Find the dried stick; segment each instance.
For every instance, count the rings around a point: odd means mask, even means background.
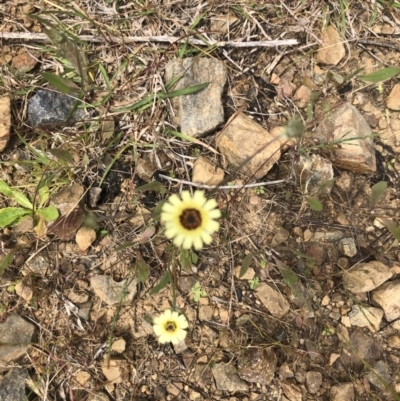
[[[147,42],[170,43],[177,42],[184,39],[178,37],[170,36],[132,36],[123,38],[112,36],[107,38],[102,36],[94,35],[80,35],[79,39],[86,42],[105,43],[106,41],[113,42],[120,44]],[[238,42],[234,41],[216,41],[212,40],[206,41],[194,38],[187,38],[188,42],[192,44],[206,46],[215,45],[225,47],[265,47],[288,46],[296,45],[299,43],[296,39],[261,41]],[[0,40],[22,40],[46,42],[50,41],[46,34],[42,33],[16,32],[0,32]]]

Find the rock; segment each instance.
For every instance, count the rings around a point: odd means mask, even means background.
[[[238,376],[231,364],[219,363],[214,365],[211,369],[212,373],[214,377],[217,389],[220,390],[232,392],[248,392],[249,389],[247,384],[242,380]]]
[[[77,206],[81,204],[84,196],[85,191],[84,187],[76,183],[71,184],[73,185],[66,186],[57,193],[51,197],[51,203],[59,210],[61,215],[65,215],[69,213]]]
[[[364,361],[371,364],[380,359],[382,355],[382,351],[377,344],[371,337],[356,329],[350,336],[349,340],[349,344],[344,343],[341,355],[341,360],[345,366],[347,366],[350,368],[362,370],[364,366]]]
[[[156,386],[154,389],[154,396],[156,400],[162,400],[166,398],[167,396],[167,391],[165,387],[161,386]]]
[[[339,34],[333,26],[329,26],[322,34],[322,38],[323,46],[318,49],[317,56],[317,62],[328,65],[337,65],[342,59],[346,55],[344,44],[342,39]]]
[[[75,379],[79,384],[83,386],[87,383],[91,376],[88,372],[84,371],[80,371],[75,374]]]
[[[344,234],[342,231],[338,230],[335,230],[331,231],[316,231],[313,236],[314,240],[317,241],[335,242],[343,238]],[[306,240],[306,235],[305,238]]]
[[[22,274],[26,276],[26,275],[33,274],[41,276],[43,276],[51,269],[51,265],[47,259],[41,255],[38,255],[26,263],[25,267],[22,270]]]
[[[274,248],[283,243],[289,238],[290,234],[290,232],[282,227],[279,227],[273,237],[271,241],[271,247]]]
[[[136,294],[137,290],[137,279],[126,279],[129,281],[129,285],[126,288],[126,280],[119,282],[114,281],[111,276],[99,275],[91,277],[90,282],[91,286],[96,295],[104,302],[109,305],[114,305],[120,302],[123,294],[126,294],[123,303],[131,301]]]
[[[340,142],[340,146],[327,147],[323,150],[334,166],[355,172],[362,173],[372,173],[376,171],[376,165],[375,150],[372,139],[372,132],[370,127],[363,116],[355,107],[348,103],[346,103],[324,119],[312,135],[312,138],[320,144],[325,143]]]
[[[79,228],[76,234],[75,239],[76,242],[78,246],[81,251],[86,251],[92,244],[96,239],[96,231],[93,229],[88,227],[82,226],[84,227]]]
[[[349,257],[353,257],[358,253],[357,248],[357,247],[353,238],[344,238],[340,240],[338,244],[339,250],[342,254]]]
[[[83,109],[77,109],[70,115],[78,101],[78,105],[82,102],[74,98],[74,95],[68,95],[53,91],[39,89],[34,96],[31,97],[28,102],[27,119],[27,123],[33,127],[55,127],[60,125],[64,126],[73,124],[84,117],[84,113]]]
[[[140,158],[138,158],[136,165],[136,172],[139,177],[140,178],[146,182],[150,182],[152,178],[154,173],[158,170],[156,163],[153,162],[150,157],[148,153],[146,153]]]
[[[386,320],[390,322],[400,317],[400,280],[396,280],[388,282],[382,285],[372,293],[372,303],[380,307],[384,310]]]
[[[285,316],[289,312],[290,306],[287,300],[276,290],[263,282],[256,290],[257,295],[259,299],[271,314],[273,316],[279,319]]]
[[[305,85],[301,85],[296,91],[293,98],[299,108],[304,108],[309,104],[311,96],[312,90],[308,87]]]
[[[366,307],[359,305],[354,305],[350,313],[349,312],[350,324],[353,326],[364,327],[368,327],[373,333],[378,331],[380,326],[381,321],[383,316],[383,311],[380,309],[372,307]]]
[[[279,378],[282,382],[283,381],[287,379],[295,377],[292,371],[289,367],[287,363],[284,363],[279,369]]]
[[[400,84],[396,84],[391,91],[389,95],[386,100],[386,104],[389,109],[396,111],[400,111]]]
[[[234,274],[237,279],[244,280],[249,280],[253,279],[256,273],[255,272],[253,268],[249,267],[245,273],[241,276],[240,277],[240,272],[242,268],[242,266],[236,266],[234,270]]]
[[[227,33],[232,25],[237,21],[238,21],[238,19],[233,13],[229,13],[225,15],[219,15],[212,17],[211,18],[211,25],[210,29],[213,35],[215,32],[220,33]]]
[[[15,361],[24,356],[27,349],[27,345],[32,342],[35,332],[35,326],[17,315],[10,315],[5,322],[0,324],[0,362],[7,363]]]
[[[223,181],[224,177],[224,171],[220,168],[213,165],[206,157],[200,156],[195,162],[193,166],[192,179],[193,182],[208,185],[219,185]]]
[[[368,292],[373,290],[392,277],[392,273],[388,267],[379,261],[373,261],[366,263],[358,263],[343,274],[343,283],[349,291],[355,294],[357,293]]]
[[[28,302],[32,299],[33,293],[33,286],[32,281],[30,276],[27,276],[23,278],[15,285],[15,290],[16,294],[26,301],[27,302]]]
[[[208,388],[206,387],[210,386],[213,380],[213,375],[210,368],[209,364],[200,363],[196,363],[194,367],[193,378],[194,382],[198,383],[202,386]]]
[[[195,276],[184,276],[180,275],[178,278],[179,287],[180,291],[181,291],[186,294],[190,292],[195,284],[196,284],[197,280]]]
[[[97,205],[101,198],[102,190],[102,188],[98,187],[92,187],[89,189],[88,196],[88,202],[90,207],[95,208],[96,208]]]
[[[301,391],[299,387],[293,383],[285,381],[287,382],[284,382],[280,383],[283,391],[285,395],[289,401],[302,401],[302,395]]]
[[[380,360],[375,363],[371,368],[376,372],[370,372],[365,376],[371,384],[380,389],[383,393],[387,393],[388,391],[384,384],[382,383],[381,379],[387,382],[386,383],[390,385],[392,380],[390,367],[386,361]]]
[[[238,363],[238,375],[242,379],[252,383],[259,383],[263,385],[269,385],[273,378],[276,370],[277,360],[275,353],[271,348],[248,348],[243,351]]]
[[[306,373],[305,383],[307,389],[310,394],[316,394],[319,390],[322,384],[322,375],[320,372],[314,371],[310,371]]]
[[[30,71],[35,67],[38,62],[38,60],[26,52],[27,53],[22,53],[14,57],[13,58],[11,63],[13,67],[17,70],[22,73],[25,73]]]
[[[179,75],[184,74],[174,87],[174,90],[177,90],[209,82],[207,87],[200,91],[193,94],[182,96],[178,96],[171,99],[172,105],[175,112],[173,120],[176,125],[180,126],[183,134],[189,135],[195,137],[201,137],[213,131],[224,122],[224,112],[221,98],[227,78],[227,71],[224,62],[211,58],[186,58],[172,60],[166,65],[165,74],[166,81],[169,82]]]
[[[208,321],[212,320],[214,309],[212,306],[204,305],[199,305],[198,319],[201,321]]]
[[[182,383],[176,382],[178,383],[171,383],[167,384],[166,391],[167,389],[167,393],[173,396],[176,398],[181,394],[183,390],[183,386]]]
[[[388,346],[392,347],[390,348],[395,348],[399,349],[400,347],[400,336],[398,335],[393,335],[388,338]]]
[[[111,347],[111,351],[117,352],[118,353],[122,353],[125,351],[126,347],[126,341],[122,338],[121,338],[114,341]]]
[[[104,393],[102,392],[90,392],[89,395],[88,401],[110,401],[109,397]]]
[[[91,312],[92,303],[90,300],[79,305],[78,316],[83,319],[87,321],[89,318],[90,310]]]
[[[86,303],[89,299],[89,295],[83,291],[73,291],[73,290],[68,293],[68,299],[75,304],[82,304]]]
[[[249,117],[242,113],[232,116],[230,120],[227,122],[226,127],[216,138],[216,143],[221,152],[233,166],[237,167],[241,166],[240,171],[248,176],[258,179],[264,176],[280,158],[280,137],[274,137],[260,125]]]
[[[355,401],[354,388],[352,383],[343,383],[341,384],[333,385],[330,390],[330,401]]]
[[[13,368],[1,379],[0,384],[0,401],[26,401],[27,399],[25,388],[25,382],[28,377],[28,373],[26,369],[17,368]]]
[[[326,159],[318,155],[313,154],[311,155],[300,155],[298,161],[294,163],[294,172],[300,184],[302,192],[306,194],[323,193],[329,194],[332,186],[333,185],[329,185],[334,177],[332,164]]]
[[[295,378],[298,383],[305,383],[306,375],[307,374],[305,370],[300,368],[295,372]]]
[[[109,361],[107,355],[102,362],[101,367],[104,375],[107,379],[109,383],[107,384],[117,384],[123,382],[129,371],[129,366],[127,361],[122,359],[110,358]]]
[[[9,97],[0,97],[0,151],[4,151],[8,143],[10,137],[11,119],[11,101]]]

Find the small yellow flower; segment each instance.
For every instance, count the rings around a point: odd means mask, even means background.
[[[217,208],[217,202],[213,199],[207,200],[203,191],[195,191],[192,197],[189,191],[182,191],[182,200],[176,195],[171,195],[166,203],[162,206],[161,221],[165,223],[166,230],[165,234],[169,239],[173,239],[173,243],[177,246],[186,249],[190,249],[193,245],[196,250],[203,248],[203,243],[209,245],[212,240],[212,234],[219,229],[219,224],[216,220],[221,216],[221,212]]]
[[[170,342],[175,345],[184,340],[187,334],[185,329],[189,326],[186,317],[183,315],[181,315],[177,312],[169,309],[164,311],[161,315],[153,319],[153,329],[155,333],[158,337],[158,341],[162,344]]]

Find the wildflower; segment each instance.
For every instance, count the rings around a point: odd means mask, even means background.
[[[166,229],[165,234],[169,239],[173,239],[173,243],[177,246],[181,246],[185,249],[190,249],[193,245],[196,250],[203,248],[203,243],[209,245],[212,240],[212,234],[219,229],[219,224],[216,220],[221,216],[221,212],[217,208],[217,202],[213,199],[207,200],[203,191],[195,191],[193,198],[188,191],[182,191],[182,200],[175,194],[171,195],[166,203],[162,207],[161,220],[165,223]]]
[[[188,327],[188,323],[186,317],[182,315],[175,311],[169,309],[164,311],[161,315],[153,319],[153,329],[155,333],[158,337],[158,341],[162,344],[170,342],[176,345],[177,344],[185,339],[187,333],[185,329]]]

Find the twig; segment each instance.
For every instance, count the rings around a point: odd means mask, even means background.
[[[184,180],[176,179],[165,175],[159,174],[158,176],[165,179],[169,181],[192,186],[194,187],[208,189],[236,189],[256,187],[266,185],[273,185],[285,182],[285,180],[280,180],[265,182],[254,183],[242,185],[237,185],[217,186],[219,185],[213,186],[203,184],[199,184]]]
[[[103,43],[107,41],[114,42],[119,44],[141,42],[149,42],[172,43],[187,39],[171,36],[133,36],[122,38],[113,36],[105,38],[106,37],[95,35],[81,35],[78,39],[88,42]],[[205,46],[216,45],[222,47],[270,47],[296,45],[299,43],[296,39],[261,41],[238,42],[236,41],[217,41],[211,40],[208,42],[194,38],[187,38],[188,42],[192,44]],[[0,39],[12,39],[16,40],[20,39],[25,40],[46,42],[50,41],[47,35],[43,33],[15,32],[0,32]]]

